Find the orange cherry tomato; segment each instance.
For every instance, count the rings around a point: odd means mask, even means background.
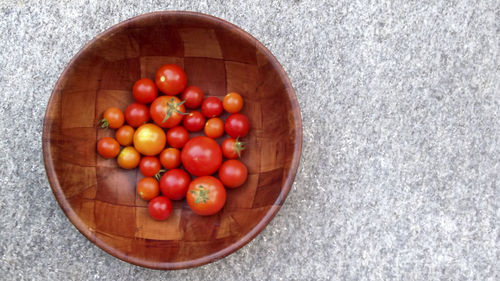
[[[173,169],[179,167],[181,162],[181,151],[175,148],[166,148],[161,152],[160,157],[160,161],[162,165],[165,169]]]
[[[210,118],[206,123],[204,129],[205,135],[211,138],[216,138],[221,137],[224,133],[224,123],[220,118],[214,117],[216,118]]]
[[[127,125],[125,125],[121,127],[115,132],[115,137],[119,144],[123,146],[128,146],[132,144],[133,140],[133,136],[135,131],[132,126]]]
[[[151,177],[145,177],[140,180],[137,185],[137,192],[142,199],[147,201],[152,199],[159,195],[160,192],[159,183],[157,180]]]
[[[166,143],[166,135],[163,129],[154,124],[149,123],[142,125],[135,131],[133,141],[134,146],[140,153],[144,155],[151,156],[159,154],[164,148]]]
[[[125,121],[123,112],[119,109],[115,107],[113,107],[106,109],[106,110],[103,114],[103,118],[104,119],[100,120],[102,129],[103,128],[111,128],[116,129],[122,126],[124,122]]]
[[[114,158],[117,156],[120,151],[120,146],[118,142],[114,139],[110,137],[105,137],[98,141],[97,148],[99,155],[100,155],[105,158]]]
[[[235,92],[231,92],[226,95],[223,100],[223,107],[226,111],[230,113],[234,113],[238,112],[242,109],[243,105],[243,98],[239,94]]]
[[[140,161],[140,155],[138,151],[135,148],[131,146],[126,146],[128,147],[123,148],[118,155],[117,160],[118,165],[122,168],[127,169],[133,169],[137,167]]]

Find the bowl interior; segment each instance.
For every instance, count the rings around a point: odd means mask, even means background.
[[[70,220],[87,238],[112,255],[129,262],[146,267],[166,269],[184,268],[203,264],[225,256],[243,246],[265,227],[278,210],[290,189],[300,156],[302,132],[299,109],[293,89],[286,75],[277,61],[258,41],[234,25],[210,16],[185,12],[159,12],[141,16],[121,23],[101,34],[83,48],[69,64],[56,85],[49,102],[44,122],[43,151],[47,172],[55,197]],[[188,85],[196,85],[203,89],[205,95],[223,97],[227,92],[236,91],[244,97],[245,103],[242,112],[250,118],[251,132],[244,140],[247,148],[241,160],[247,165],[249,172],[248,180],[242,187],[228,191],[226,204],[222,211],[213,216],[201,217],[190,211],[185,201],[175,202],[172,215],[165,221],[155,221],[148,215],[147,202],[140,199],[135,190],[136,183],[142,177],[138,169],[128,171],[118,168],[114,159],[106,160],[96,155],[96,142],[104,136],[114,136],[114,131],[98,129],[96,125],[105,109],[114,106],[123,109],[133,101],[131,90],[133,83],[143,77],[153,78],[158,67],[171,62],[182,67],[188,75]]]

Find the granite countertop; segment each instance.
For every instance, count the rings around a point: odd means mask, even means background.
[[[267,280],[500,280],[500,175],[500,5],[499,1],[393,1],[324,1],[308,0],[211,3],[203,1],[70,1],[40,5],[38,1],[2,1],[0,9],[0,93],[2,100],[0,111],[0,192],[0,280]],[[217,262],[189,270],[157,271],[134,266],[114,258],[92,244],[72,226],[54,199],[45,174],[41,150],[42,121],[51,90],[65,66],[83,45],[99,33],[125,19],[153,10],[188,10],[204,12],[230,21],[252,34],[271,50],[289,74],[302,110],[304,143],[301,161],[294,185],[282,209],[264,231],[240,250]]]

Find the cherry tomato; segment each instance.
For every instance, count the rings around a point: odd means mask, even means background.
[[[235,92],[231,92],[226,95],[223,100],[223,107],[227,112],[232,113],[236,113],[240,111],[242,109],[243,105],[243,98],[239,94]]]
[[[146,104],[150,103],[157,97],[158,93],[156,85],[151,79],[147,78],[143,78],[141,79],[136,81],[133,86],[133,96],[137,102],[141,103]]]
[[[221,145],[223,156],[229,159],[233,159],[240,158],[241,156],[241,151],[245,150],[244,146],[244,143],[239,141],[238,139],[230,138],[226,138]]]
[[[233,138],[242,137],[246,136],[248,133],[250,128],[250,124],[248,119],[245,115],[238,113],[234,113],[230,115],[229,116],[226,120],[224,128],[226,133]]]
[[[106,109],[104,113],[103,114],[103,118],[104,119],[100,120],[101,126],[103,128],[111,128],[116,129],[122,126],[124,122],[124,116],[121,110],[115,107],[111,107],[111,108]]]
[[[156,74],[156,84],[160,90],[167,95],[176,95],[180,93],[186,86],[187,82],[187,78],[185,73],[182,68],[174,64],[167,64],[159,68]]]
[[[226,199],[226,192],[224,187],[221,182],[217,179],[211,176],[204,176],[194,179],[190,184],[186,196],[186,200],[190,208],[196,213],[203,216],[212,215],[216,213],[221,210],[225,203]]]
[[[121,127],[115,132],[115,137],[119,144],[123,146],[128,146],[132,144],[133,140],[133,136],[135,131],[132,127],[128,125],[125,125]]]
[[[147,122],[149,119],[149,111],[147,106],[143,104],[139,103],[132,103],[126,108],[125,113],[125,119],[128,124],[133,127],[138,127],[143,124]]]
[[[180,169],[173,169],[168,171],[161,177],[160,182],[160,188],[163,195],[172,200],[180,200],[184,198],[188,189],[191,179],[189,175],[184,170]]]
[[[154,100],[150,107],[150,113],[151,117],[155,123],[159,126],[163,128],[171,128],[178,125],[182,120],[185,113],[185,108],[181,101],[177,97],[171,96],[160,96]]]
[[[203,129],[205,124],[205,119],[203,115],[199,112],[197,111],[193,111],[184,117],[183,124],[183,125],[187,130],[191,132],[195,132],[199,131]]]
[[[118,142],[114,139],[110,137],[105,137],[100,140],[99,141],[97,145],[97,150],[99,154],[100,155],[105,158],[114,158],[119,154],[120,150],[120,146]]]
[[[189,173],[195,176],[206,176],[215,173],[221,164],[222,160],[222,153],[220,147],[217,142],[210,138],[203,136],[199,136],[190,139],[184,146],[181,152],[181,160],[184,167]]]
[[[224,123],[220,118],[214,117],[216,118],[211,118],[207,121],[205,125],[204,130],[205,135],[211,138],[216,138],[221,137],[224,133]]]
[[[118,165],[122,168],[127,169],[133,169],[137,167],[140,161],[140,155],[134,147],[128,146],[124,148],[123,148],[118,155],[117,160]]]
[[[166,136],[164,130],[154,124],[149,123],[140,126],[135,132],[133,142],[135,147],[140,153],[144,155],[151,156],[159,154],[165,147],[166,141]]]
[[[189,87],[185,88],[181,95],[181,100],[185,101],[185,106],[188,108],[192,109],[200,107],[202,103],[204,96],[203,92],[199,87],[195,86],[187,86]]]
[[[160,161],[162,165],[165,169],[173,169],[179,167],[181,162],[181,153],[178,149],[174,148],[166,148],[161,152],[160,157]]]
[[[150,201],[148,205],[148,210],[151,217],[157,220],[163,220],[167,219],[170,215],[172,211],[172,204],[170,200],[166,197],[162,196],[157,196]]]
[[[147,201],[152,199],[158,196],[160,192],[159,184],[157,180],[151,177],[145,177],[140,180],[137,185],[137,192],[142,199]]]
[[[182,148],[188,140],[189,136],[188,132],[184,127],[180,126],[176,126],[168,130],[167,134],[166,135],[167,139],[167,143],[171,146],[175,148]]]
[[[142,174],[146,177],[153,177],[159,172],[161,168],[161,164],[159,159],[157,157],[151,156],[146,156],[141,159],[139,164],[139,168]]]
[[[240,186],[246,181],[248,173],[247,167],[240,161],[231,159],[226,161],[220,166],[218,175],[222,183],[228,188],[235,188]]]
[[[202,103],[201,108],[201,112],[204,116],[208,118],[220,116],[222,114],[223,110],[222,102],[217,98],[215,97],[207,97]]]

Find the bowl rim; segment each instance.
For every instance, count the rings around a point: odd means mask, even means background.
[[[272,53],[257,39],[241,28],[223,19],[210,15],[198,12],[170,10],[168,11],[158,11],[142,14],[122,21],[101,32],[83,46],[71,59],[65,66],[56,83],[49,98],[43,121],[42,144],[43,160],[48,181],[56,200],[64,213],[76,229],[94,244],[109,254],[121,260],[135,265],[153,269],[171,270],[176,269],[184,269],[204,265],[221,259],[238,250],[251,241],[267,226],[277,213],[284,202],[292,186],[300,161],[302,149],[302,121],[299,104],[292,84],[284,69]],[[61,86],[64,78],[75,61],[92,45],[104,35],[111,35],[133,21],[156,16],[175,16],[195,17],[209,21],[215,22],[222,27],[227,27],[238,30],[242,36],[255,44],[256,48],[263,52],[270,62],[278,71],[280,78],[283,82],[293,108],[298,108],[292,111],[296,124],[295,133],[295,143],[293,149],[293,154],[288,173],[277,199],[258,223],[248,232],[233,244],[214,253],[192,260],[176,262],[155,262],[129,256],[121,251],[117,250],[98,238],[91,230],[87,224],[83,222],[71,207],[61,188],[52,160],[49,134],[51,130],[52,122],[49,122],[49,104],[53,103],[55,94]]]

